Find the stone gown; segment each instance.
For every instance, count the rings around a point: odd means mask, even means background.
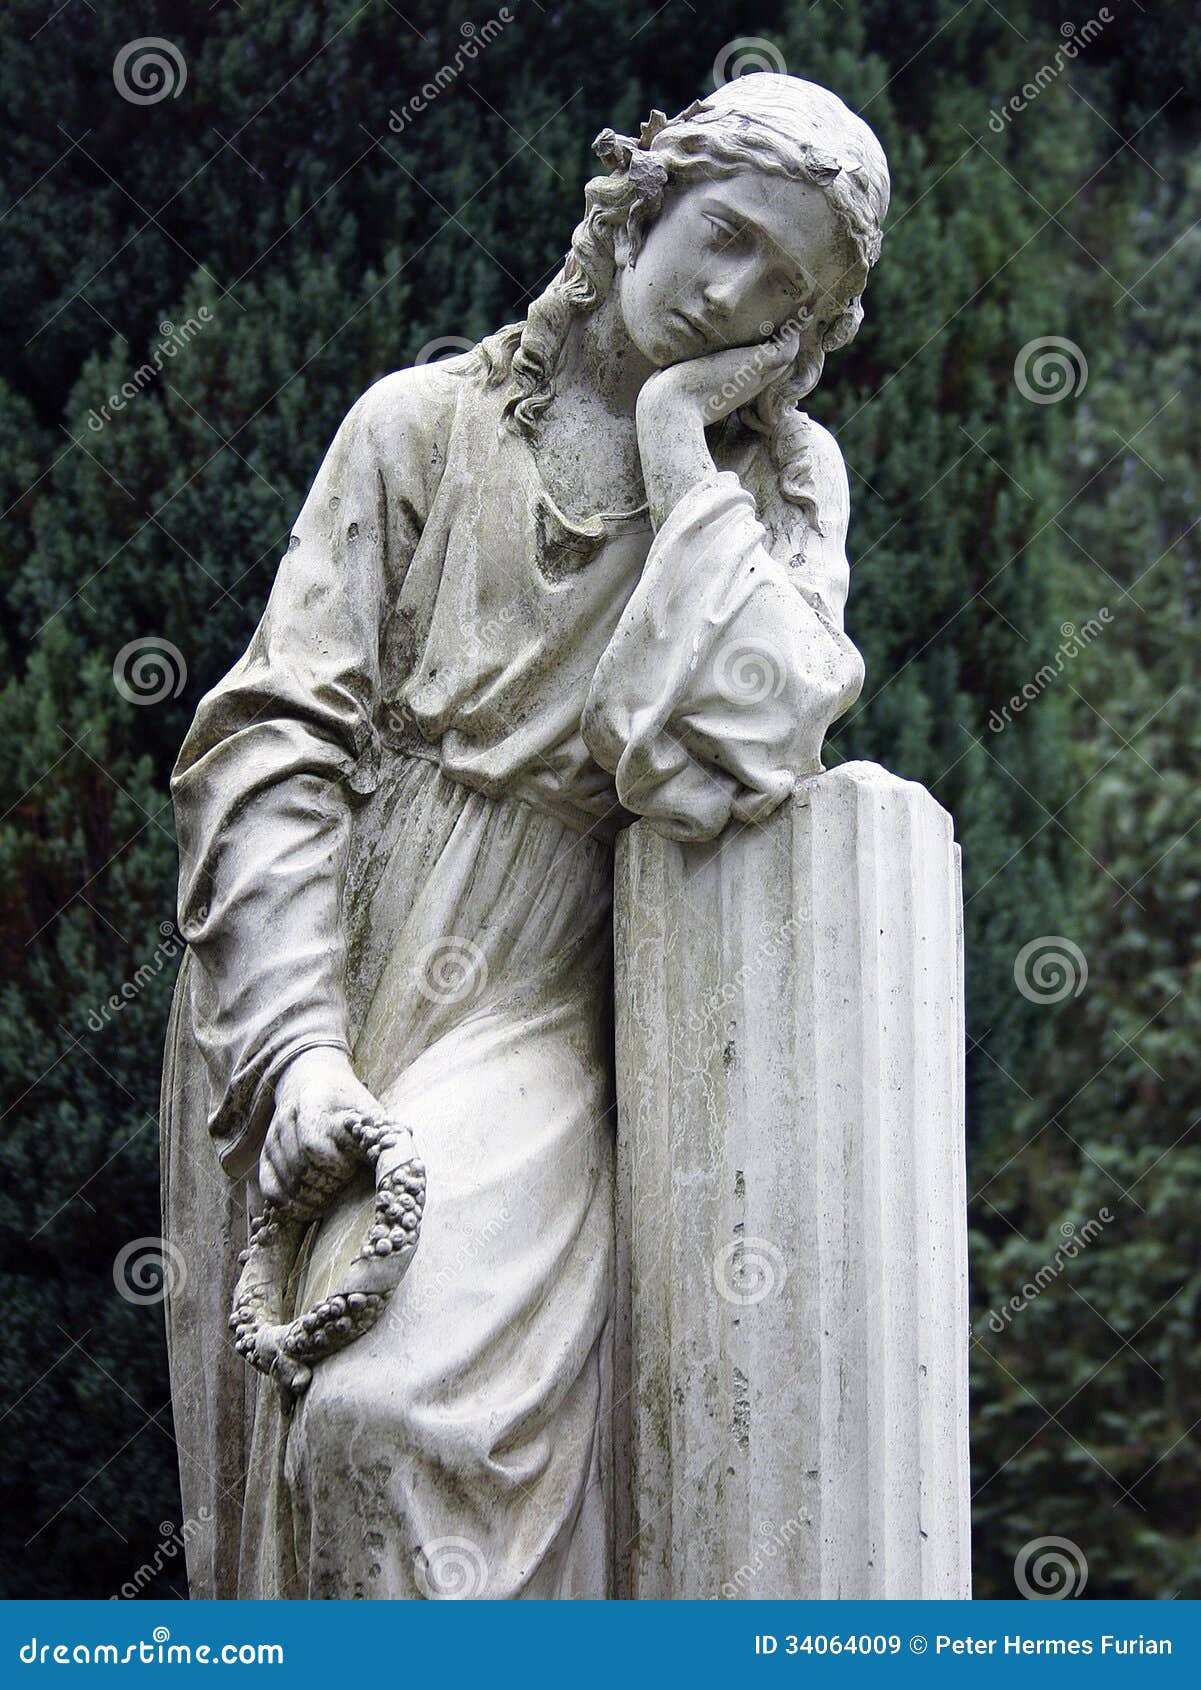
[[[569,519],[547,493],[529,443],[502,424],[503,389],[487,385],[479,353],[385,377],[353,407],[333,442],[297,523],[264,616],[243,659],[201,702],[173,778],[181,858],[180,924],[189,946],[174,999],[162,1089],[164,1232],[179,1269],[167,1309],[170,1365],[183,1498],[194,1597],[605,1597],[611,1590],[610,1338],[613,1279],[612,843],[618,829],[640,815],[674,837],[696,839],[766,816],[819,761],[823,732],[860,692],[863,662],[841,627],[847,587],[845,473],[830,436],[812,424],[809,502],[785,502],[760,440],[732,424],[720,433],[716,484],[692,489],[653,536],[646,510]],[[414,1132],[429,1175],[421,1244],[384,1317],[371,1333],[321,1363],[292,1418],[234,1352],[226,1321],[275,1079],[293,1054],[320,1043],[348,1050],[361,1081]],[[309,1237],[296,1284],[299,1307],[331,1289],[368,1225],[370,1186],[351,1185]]]

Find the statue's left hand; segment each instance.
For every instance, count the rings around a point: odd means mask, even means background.
[[[694,486],[711,483],[717,472],[705,438],[705,429],[741,405],[749,404],[761,391],[790,367],[799,350],[799,331],[752,346],[735,347],[689,359],[655,372],[642,386],[636,406],[637,437],[650,510],[655,527],[660,528],[677,502]]]
[[[359,1081],[344,1049],[314,1046],[292,1058],[276,1083],[274,1112],[260,1160],[259,1185],[266,1203],[249,1221],[249,1246],[240,1254],[241,1270],[233,1295],[230,1319],[238,1353],[278,1386],[286,1413],[311,1381],[314,1362],[346,1346],[376,1324],[417,1248],[425,1199],[426,1173],[407,1126],[387,1118],[374,1097]],[[329,1199],[356,1166],[373,1170],[375,1191],[371,1225],[334,1289],[304,1313],[295,1308],[293,1282],[298,1252],[309,1224],[324,1212]]]
[[[359,1081],[346,1054],[338,1048],[322,1046],[301,1052],[286,1066],[276,1085],[274,1110],[259,1163],[259,1186],[265,1200],[280,1205],[299,1191],[307,1173],[323,1172],[348,1176],[356,1162],[348,1146],[347,1129],[352,1121],[382,1122],[386,1113],[370,1091]]]
[[[710,426],[740,406],[749,404],[762,390],[789,368],[799,354],[800,332],[795,329],[786,334],[769,338],[758,344],[729,348],[680,362],[653,373],[644,384],[638,399],[640,434],[643,416],[650,413],[659,427],[673,421]]]

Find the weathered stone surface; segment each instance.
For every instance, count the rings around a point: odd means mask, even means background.
[[[188,1556],[195,1594],[263,1599],[603,1598],[612,1593],[613,1103],[611,915],[614,839],[634,815],[673,840],[716,840],[790,802],[796,778],[819,770],[823,734],[859,695],[865,665],[846,632],[848,480],[837,442],[797,407],[858,327],[889,201],[888,163],[869,127],[829,91],[787,75],[755,74],[727,81],[671,119],[656,111],[635,138],[605,128],[570,251],[527,315],[455,358],[392,373],[361,396],[339,428],[292,530],[267,607],[244,655],[201,701],[172,778],[181,860],[179,919],[189,950],[176,987],[163,1089],[164,1236],[188,1267],[168,1323],[185,1514],[214,1520]],[[769,1414],[791,1426],[787,1400],[760,1402],[757,1364],[733,1352],[733,1396],[723,1405],[721,1310],[688,1341],[689,1448],[731,1424],[739,1461],[754,1458]],[[762,843],[769,875],[728,905],[745,938],[791,902],[791,878]],[[710,1190],[725,1192],[728,1133],[696,1168],[688,1224],[711,1228]],[[851,1311],[866,1294],[863,1241],[831,1237]],[[749,1090],[751,1139],[788,1114],[782,1098]],[[744,1026],[730,1046],[730,1075],[765,1058]],[[706,1533],[724,1531],[737,1487],[723,1480]],[[651,900],[639,913],[651,941],[665,912]],[[679,1056],[663,1042],[646,1044],[648,1063]]]
[[[926,790],[867,763],[851,763],[800,782],[794,799],[762,826],[731,830],[712,845],[672,843],[639,824],[622,838],[617,859],[615,940],[619,1106],[618,1591],[634,1597],[960,1597],[969,1594],[966,1237],[963,1119],[962,923],[959,859],[950,817]]]

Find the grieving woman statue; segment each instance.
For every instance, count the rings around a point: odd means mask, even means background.
[[[835,440],[796,407],[862,320],[861,294],[879,249],[890,181],[873,133],[827,90],[781,74],[736,79],[670,120],[655,111],[636,140],[603,130],[594,147],[610,174],[591,181],[565,263],[526,316],[457,358],[389,374],[356,402],[335,437],[294,529],[265,613],[245,655],[201,703],[173,777],[181,857],[180,924],[189,946],[175,998],[163,1083],[166,1232],[187,1266],[169,1306],[170,1365],[186,1514],[213,1523],[189,1548],[197,1596],[595,1598],[611,1594],[613,1205],[612,860],[615,834],[639,816],[672,838],[701,841],[768,816],[819,762],[824,732],[860,693],[864,666],[844,630],[848,482]],[[233,1321],[227,1324],[249,1217],[260,1214]],[[747,657],[771,663],[771,685],[746,684]]]

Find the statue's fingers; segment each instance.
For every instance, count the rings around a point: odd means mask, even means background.
[[[766,342],[760,350],[758,369],[764,384],[777,376],[795,360],[799,350],[799,336],[794,333],[780,338],[774,338]]]
[[[387,1121],[386,1111],[373,1099],[368,1098],[363,1106],[347,1111],[342,1119],[341,1133],[343,1140],[353,1145],[357,1143],[360,1129],[367,1129],[368,1133],[382,1129]]]
[[[285,1188],[270,1147],[265,1147],[259,1164],[258,1181],[261,1195],[265,1203],[282,1204],[286,1196]]]
[[[800,347],[802,329],[799,324],[794,321],[783,326],[770,339],[769,343],[778,347],[790,356],[795,357]]]
[[[305,1160],[300,1141],[297,1121],[295,1112],[289,1111],[276,1123],[273,1148],[277,1170],[287,1179],[294,1183],[302,1174]]]
[[[342,1110],[331,1116],[325,1124],[325,1131],[318,1135],[312,1148],[311,1157],[315,1164],[326,1169],[349,1169],[355,1158],[355,1147],[351,1129],[352,1124],[361,1118],[356,1111]]]

